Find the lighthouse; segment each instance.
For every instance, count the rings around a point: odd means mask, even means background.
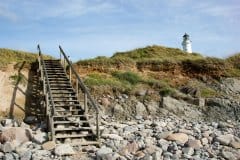
[[[186,32],[183,36],[182,47],[183,47],[183,51],[190,53],[192,53],[191,39],[190,41],[189,36]]]

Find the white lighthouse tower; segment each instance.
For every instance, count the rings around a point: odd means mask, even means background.
[[[192,53],[191,39],[190,41],[189,36],[186,32],[183,37],[182,48],[183,46],[183,51],[190,53]]]

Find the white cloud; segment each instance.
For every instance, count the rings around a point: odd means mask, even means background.
[[[105,1],[99,0],[95,0],[90,2],[86,0],[48,0],[50,1],[44,0],[39,1],[35,0],[24,0],[20,1],[16,0],[11,0],[4,2],[0,2],[0,11],[0,16],[10,19],[15,19],[19,18],[24,19],[37,19],[37,20],[46,18],[65,17],[69,18],[73,17],[77,17],[85,14],[92,13],[112,12],[116,9],[114,5],[111,3]],[[9,6],[4,8],[2,6]]]

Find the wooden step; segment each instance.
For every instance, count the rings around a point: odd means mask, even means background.
[[[67,110],[59,110],[55,109],[55,112],[80,112],[85,111],[81,109],[77,109]]]
[[[52,123],[57,124],[69,124],[82,123],[90,123],[88,121],[80,120],[79,122],[71,121],[55,121]]]
[[[54,137],[59,139],[62,138],[80,138],[87,137],[94,136],[94,134],[79,134],[75,135],[57,135]]]
[[[84,117],[85,119],[86,115],[54,115],[53,118],[61,118],[74,117]]]
[[[100,142],[94,141],[87,141],[83,142],[76,142],[68,143],[72,146],[85,146],[94,145],[99,146],[100,144]]]

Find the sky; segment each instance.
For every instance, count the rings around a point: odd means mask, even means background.
[[[240,51],[240,0],[139,0],[0,0],[0,48],[8,48],[33,52],[37,52],[37,44],[40,44],[42,52],[49,54],[56,57],[60,54],[58,47],[60,44],[65,51],[74,61],[99,56],[112,56],[115,52],[131,50],[137,48],[152,45],[158,45],[176,48],[181,48],[182,37],[186,31],[190,36],[192,43],[193,52],[201,53],[206,56],[213,56],[223,58],[236,53]]]

